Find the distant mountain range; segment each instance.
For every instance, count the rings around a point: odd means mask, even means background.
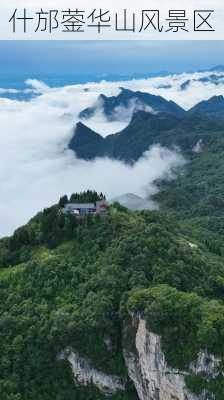
[[[162,97],[140,92],[134,92],[123,88],[121,92],[117,97],[108,97],[101,95],[100,98],[102,110],[108,120],[112,120],[115,114],[116,108],[128,108],[129,104],[135,100],[136,107],[133,111],[131,120],[127,127],[120,132],[104,137],[89,128],[81,122],[77,124],[72,138],[69,144],[69,148],[75,152],[77,157],[82,159],[89,160],[99,157],[107,157],[124,161],[128,163],[135,163],[149,147],[154,144],[160,144],[169,148],[177,146],[185,153],[191,153],[195,151],[195,147],[199,141],[205,145],[211,137],[218,133],[223,131],[224,100],[223,96],[216,96],[206,101],[201,102],[188,111],[184,110],[174,102],[165,100]],[[96,111],[96,107],[94,107],[84,110],[79,116],[88,120]],[[145,108],[150,106],[150,111]]]
[[[142,197],[134,194],[132,193],[127,193],[112,199],[110,201],[111,204],[117,202],[123,206],[131,210],[150,210],[155,209],[157,208],[157,204],[151,200]]]
[[[190,85],[195,82],[204,83],[210,83],[216,86],[221,85],[223,85],[224,75],[222,75],[213,73],[207,76],[195,79],[189,79],[184,82],[180,85],[180,89],[183,91],[187,90]]]
[[[224,65],[217,65],[211,68],[210,67],[210,71],[223,72],[224,72]]]

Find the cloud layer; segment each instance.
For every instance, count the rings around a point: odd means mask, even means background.
[[[162,148],[158,145],[150,149],[133,167],[129,167],[120,162],[106,159],[99,159],[93,162],[88,162],[76,159],[73,153],[66,149],[81,110],[94,104],[99,94],[103,93],[108,96],[118,94],[121,86],[134,90],[139,90],[163,96],[168,99],[172,99],[187,109],[202,99],[206,99],[216,94],[224,94],[224,85],[221,71],[218,84],[200,79],[210,77],[209,73],[202,73],[175,75],[167,77],[113,83],[109,82],[93,83],[55,88],[50,88],[43,83],[35,80],[27,80],[27,91],[38,96],[28,101],[22,101],[0,98],[0,124],[1,128],[0,139],[1,158],[0,165],[0,236],[11,234],[14,229],[26,222],[39,210],[56,202],[61,195],[89,188],[105,192],[109,198],[119,196],[125,193],[133,193],[144,196],[153,194],[156,190],[154,183],[155,179],[167,176],[171,176],[173,167],[184,163],[181,155]],[[107,122],[100,112],[88,122],[89,126],[105,136],[118,131],[127,125],[127,114],[123,121],[120,114],[118,122]],[[190,79],[185,89],[181,91],[181,85]]]

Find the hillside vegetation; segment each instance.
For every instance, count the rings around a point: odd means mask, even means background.
[[[190,390],[198,395],[210,392],[208,399],[224,400],[223,370],[224,354],[224,134],[222,118],[214,121],[216,114],[214,107],[218,104],[218,115],[222,114],[223,101],[216,99],[198,106],[200,113],[196,115],[193,109],[188,114],[171,102],[138,92],[139,99],[161,111],[155,114],[139,110],[134,114],[130,123],[122,132],[104,138],[80,123],[70,145],[79,157],[90,159],[101,155],[120,159],[130,164],[134,163],[151,144],[159,143],[170,148],[177,145],[187,159],[184,167],[175,172],[176,180],[156,182],[160,190],[153,198],[160,204],[160,211],[130,211],[116,203],[110,206],[106,216],[90,215],[81,218],[61,212],[67,202],[95,202],[106,197],[95,192],[74,193],[69,200],[65,194],[55,205],[40,212],[25,225],[17,229],[12,236],[0,240],[0,400],[104,400],[108,397],[92,384],[86,387],[75,384],[68,361],[59,359],[59,355],[66,349],[72,349],[82,357],[87,358],[97,370],[120,377],[126,384],[126,390],[109,396],[110,400],[138,400],[134,386],[129,379],[123,356],[122,330],[131,315],[143,315],[150,330],[161,337],[163,351],[170,366],[185,371],[201,349],[210,353],[222,361],[218,373],[210,379],[202,375],[188,374],[187,383]],[[128,98],[136,95],[129,91],[123,91],[119,98],[104,98],[104,110],[109,120],[113,119],[116,107],[128,104]],[[95,110],[91,108],[83,111],[85,119],[91,117]],[[212,103],[212,116],[207,110]]]
[[[57,360],[57,355],[66,348],[72,348],[91,360],[97,369],[126,378],[127,373],[122,354],[122,342],[121,329],[129,310],[144,311],[154,331],[162,335],[164,350],[170,363],[181,368],[193,359],[198,349],[206,347],[216,354],[223,356],[224,330],[223,306],[224,284],[224,268],[223,257],[210,249],[205,242],[192,237],[182,224],[162,213],[153,211],[131,212],[117,205],[112,205],[106,218],[92,216],[78,221],[74,216],[61,214],[58,204],[38,214],[25,226],[18,229],[12,237],[1,241],[0,260],[0,309],[0,345],[1,349],[0,364],[0,391],[2,400],[43,400],[86,399],[97,400],[106,397],[93,387],[82,388],[74,384],[71,372],[67,362]],[[111,396],[115,400],[136,399],[135,391],[129,381],[126,392]],[[219,400],[223,390],[222,383],[217,380],[213,384]],[[110,352],[105,344],[108,337],[111,343]],[[179,350],[174,352],[177,338],[180,345]]]

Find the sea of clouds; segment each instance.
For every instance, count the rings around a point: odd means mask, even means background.
[[[155,179],[171,177],[173,168],[183,164],[183,157],[177,152],[162,148],[158,145],[151,148],[143,156],[132,168],[120,162],[107,159],[99,159],[91,161],[78,160],[67,146],[74,132],[74,128],[80,111],[94,104],[101,93],[108,96],[116,95],[120,92],[120,87],[152,93],[174,101],[187,110],[198,102],[216,95],[224,94],[224,80],[222,72],[217,73],[219,80],[215,83],[209,80],[205,82],[199,79],[209,77],[212,72],[203,72],[120,82],[108,82],[92,83],[55,88],[51,88],[42,82],[33,79],[26,82],[27,86],[25,92],[36,96],[28,101],[21,101],[0,97],[0,149],[1,153],[0,164],[0,236],[11,234],[17,227],[25,223],[36,213],[43,208],[57,202],[61,195],[88,189],[93,189],[104,192],[109,199],[128,193],[133,193],[145,197],[156,193]],[[108,122],[99,109],[95,116],[87,122],[88,126],[104,136],[120,131],[127,125],[131,117],[132,110],[119,110],[118,120],[114,122]],[[7,89],[0,89],[0,94],[15,93],[14,88]],[[181,91],[181,84],[190,80],[185,89]]]

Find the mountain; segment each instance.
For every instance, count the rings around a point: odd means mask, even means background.
[[[214,72],[212,71],[217,72],[224,72],[224,65],[218,65],[213,67],[209,70],[211,71]]]
[[[208,237],[209,231],[209,240],[207,244],[215,253],[224,255],[224,248],[223,244],[224,236],[224,134],[220,132],[210,136],[205,146],[202,144],[200,151],[193,153],[188,162],[182,170],[177,173],[175,180],[168,182],[163,181],[157,182],[159,189],[158,193],[152,198],[159,203],[161,208],[167,212],[175,215],[177,219],[181,218],[184,225],[200,239]]]
[[[131,162],[138,159],[148,148],[150,144],[158,143],[158,135],[163,132],[178,124],[179,119],[171,114],[160,114],[156,115],[142,111],[138,111],[134,115],[128,127],[121,132],[117,134],[110,135],[104,138],[87,127],[83,123],[78,123],[73,136],[69,144],[69,148],[74,151],[79,158],[88,159],[93,159],[97,157],[106,157],[123,160],[127,162]]]
[[[133,116],[128,126],[123,130],[117,134],[109,135],[104,138],[92,131],[83,124],[79,123],[69,144],[69,148],[74,151],[79,158],[87,159],[93,159],[97,157],[108,157],[114,159],[122,160],[128,163],[132,163],[138,160],[144,152],[148,150],[151,145],[158,144],[172,148],[176,146],[180,147],[183,152],[192,153],[199,140],[206,144],[209,138],[218,133],[223,133],[222,125],[219,121],[215,122],[210,120],[195,113],[187,113],[181,118],[177,117],[172,114],[160,113],[154,114],[143,111],[137,111]]]
[[[203,115],[205,115],[212,118],[224,120],[224,98],[221,94],[220,96],[214,96],[208,100],[207,101],[203,101],[199,103],[188,111],[191,113],[197,113]]]
[[[202,83],[210,83],[217,86],[219,85],[223,85],[223,83],[224,75],[216,74],[215,73],[196,79],[189,79],[184,82],[180,85],[180,89],[183,91],[187,90],[190,87],[191,83],[197,82]]]
[[[80,122],[76,126],[74,134],[69,144],[70,149],[75,151],[78,158],[83,158],[87,160],[93,159],[104,155],[104,138]]]
[[[166,101],[163,97],[141,92],[139,91],[135,92],[121,87],[121,91],[118,96],[108,97],[102,94],[99,97],[97,102],[95,106],[86,109],[81,112],[79,116],[82,119],[88,119],[94,116],[97,110],[101,108],[108,121],[117,120],[122,109],[127,109],[131,108],[132,112],[148,107],[148,109],[155,113],[159,112],[170,113],[174,115],[179,117],[183,116],[185,112],[182,108],[172,101]]]
[[[180,89],[183,91],[185,91],[190,85],[192,81],[193,80],[189,79],[185,81],[180,85]]]
[[[0,240],[0,320],[1,332],[0,336],[1,400],[44,400],[118,400],[173,399],[202,400],[204,393],[209,393],[210,399],[221,400],[224,395],[223,375],[224,347],[224,305],[223,301],[224,257],[210,241],[210,234],[198,220],[198,227],[203,233],[199,239],[190,225],[186,227],[182,218],[159,211],[132,212],[118,205],[111,205],[106,218],[90,217],[81,219],[62,213],[60,207],[62,200],[57,204],[42,211],[26,225],[18,229],[12,237]],[[86,200],[96,196],[88,192],[84,194],[75,194],[71,197]]]
[[[143,198],[139,196],[132,193],[127,193],[122,195],[121,195],[110,200],[110,203],[114,203],[117,202],[123,206],[131,210],[150,210],[157,208],[157,204],[152,201],[147,199],[148,198]]]

